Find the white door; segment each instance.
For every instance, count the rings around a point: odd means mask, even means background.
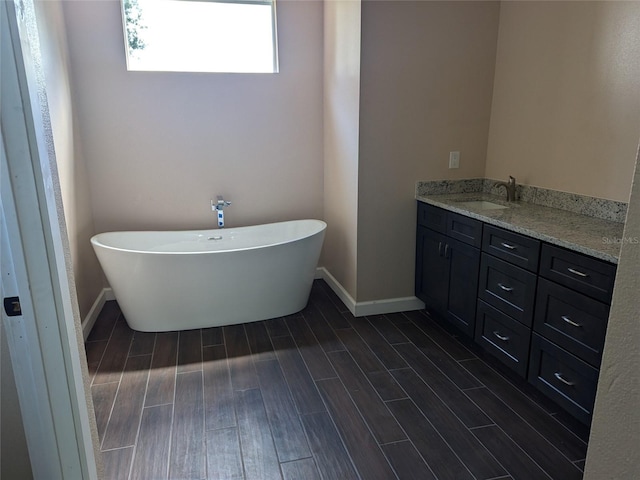
[[[0,1],[0,147],[1,164],[0,177],[1,219],[0,223],[2,298],[19,297],[19,308],[15,301],[1,311],[6,331],[33,473],[36,479],[97,479],[90,415],[92,408],[82,381],[82,373],[86,366],[81,334],[74,319],[74,305],[70,292],[70,279],[65,258],[66,238],[60,212],[59,190],[52,174],[52,147],[47,140],[51,133],[41,77],[33,0]]]

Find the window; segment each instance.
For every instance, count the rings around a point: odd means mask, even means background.
[[[274,73],[278,71],[276,29],[275,0],[122,0],[123,18],[128,70],[143,71],[220,72],[255,73]]]

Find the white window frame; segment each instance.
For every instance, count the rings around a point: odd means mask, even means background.
[[[253,5],[263,5],[271,7],[272,57],[272,71],[235,71],[222,69],[220,70],[196,69],[190,70],[174,69],[144,69],[132,68],[130,65],[130,50],[128,36],[127,20],[125,10],[125,0],[120,0],[123,30],[123,35],[125,51],[125,55],[128,71],[139,72],[153,72],[212,73],[263,74],[274,74],[279,73],[279,61],[277,25],[277,9],[276,0],[161,0],[169,2],[179,2],[183,1],[222,4]]]

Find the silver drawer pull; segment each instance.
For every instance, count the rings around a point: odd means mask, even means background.
[[[571,381],[566,380],[560,372],[555,372],[554,375],[559,381],[568,386],[573,386],[575,385],[574,382],[569,382]]]
[[[504,291],[509,292],[513,291],[515,289],[512,287],[506,286],[501,283],[498,283],[498,287]]]
[[[581,327],[581,324],[575,322],[570,319],[569,317],[565,316],[561,316],[561,319],[568,324],[574,327]]]
[[[501,246],[510,250],[516,250],[517,248],[516,246],[509,244],[505,242],[503,242],[502,241]]]
[[[496,337],[500,340],[505,342],[509,340],[511,338],[508,336],[502,336],[498,331],[494,331],[493,334]]]
[[[568,267],[567,270],[571,273],[575,275],[577,275],[581,277],[586,277],[590,276],[586,273],[574,269],[570,267]]]
[[[442,244],[441,240],[438,244],[438,252],[439,256],[442,256]]]

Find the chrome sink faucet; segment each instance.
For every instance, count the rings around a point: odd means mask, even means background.
[[[508,202],[516,200],[516,180],[513,176],[509,176],[508,182],[496,182],[493,187],[501,187],[501,186],[505,187],[507,196],[507,200]]]

